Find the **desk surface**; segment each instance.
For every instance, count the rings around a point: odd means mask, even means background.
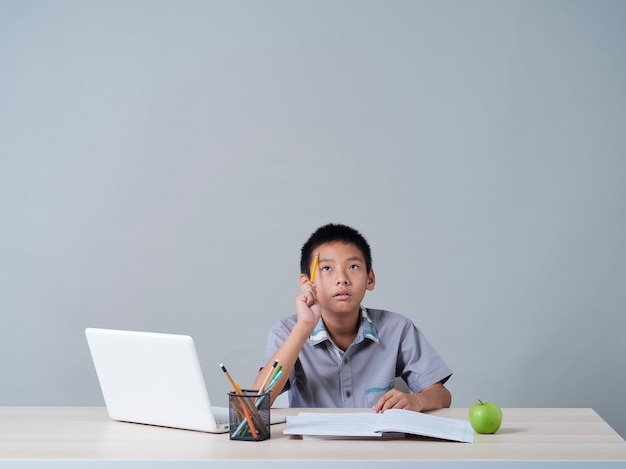
[[[230,441],[227,434],[213,434],[118,422],[109,419],[104,408],[96,407],[0,407],[0,462],[51,461],[173,461],[220,462],[220,468],[225,461],[273,461],[272,468],[283,466],[279,462],[295,461],[360,461],[360,467],[377,464],[381,461],[493,461],[592,461],[601,462],[620,461],[620,466],[626,462],[626,443],[593,409],[525,409],[517,408],[503,409],[503,425],[495,435],[476,435],[473,444],[442,441],[413,437],[397,440],[305,440],[281,434],[286,424],[273,425],[271,439],[263,442]],[[454,408],[435,411],[434,415],[462,419],[467,419],[467,409]],[[294,414],[303,409],[277,409],[281,413]]]

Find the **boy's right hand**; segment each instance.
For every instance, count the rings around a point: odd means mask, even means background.
[[[315,285],[305,276],[301,274],[300,281],[300,293],[295,297],[295,302],[297,317],[297,322],[306,327],[312,332],[321,317],[321,306],[317,299],[317,294]]]

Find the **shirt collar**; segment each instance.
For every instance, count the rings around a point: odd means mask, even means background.
[[[376,343],[379,343],[378,335],[375,327],[365,307],[361,307],[361,323],[357,335],[357,341],[360,341],[358,337],[369,339]],[[310,335],[309,340],[312,345],[315,345],[330,339],[326,328],[322,319],[321,318],[313,331]]]

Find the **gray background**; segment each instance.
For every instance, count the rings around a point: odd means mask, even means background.
[[[0,300],[2,319],[0,405],[103,405],[84,335],[87,326],[184,333],[194,336],[213,400],[225,406],[228,385],[217,365],[223,361],[242,384],[253,381],[271,323],[294,310],[300,246],[314,229],[327,222],[344,222],[362,231],[373,247],[377,285],[364,304],[404,313],[416,322],[456,373],[449,382],[455,408],[471,406],[479,398],[507,407],[594,407],[621,435],[626,435],[624,309],[626,302],[626,1],[140,1],[0,1]]]

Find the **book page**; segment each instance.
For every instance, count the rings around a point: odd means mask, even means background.
[[[473,442],[474,431],[468,421],[439,417],[418,412],[396,409],[391,409],[384,412],[374,429],[375,431],[384,432],[390,431],[401,432],[443,439],[465,442]]]
[[[375,431],[375,427],[382,414],[368,413],[322,413],[302,412],[295,416],[291,416],[287,417],[287,428],[283,431],[284,434],[320,436],[356,436],[381,437],[381,433]]]
[[[465,421],[439,417],[411,411],[391,409],[386,411],[382,414],[370,413],[324,413],[302,412],[295,416],[287,417],[287,427],[283,433],[287,434],[309,436],[344,437],[383,437],[383,434],[390,434],[406,433],[455,441],[472,442],[474,433],[469,423]]]

